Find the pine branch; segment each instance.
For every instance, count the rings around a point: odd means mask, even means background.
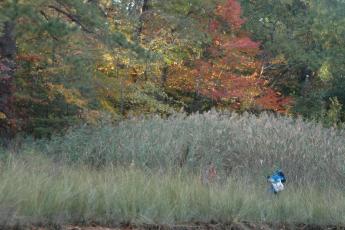
[[[49,18],[47,14],[42,10],[41,9],[40,13],[48,22],[49,20]],[[50,34],[50,35],[54,40],[58,41],[59,39],[56,37]]]
[[[94,33],[85,26],[83,24],[78,18],[77,16],[69,13],[53,5],[49,5],[48,8],[52,9],[58,12],[63,14],[72,21],[79,25],[82,29],[83,30],[88,33]]]

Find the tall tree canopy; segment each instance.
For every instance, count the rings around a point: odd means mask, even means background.
[[[335,0],[326,1],[318,0],[173,0],[169,1],[153,0],[98,0],[94,1],[74,0],[37,0],[33,1],[5,0],[0,3],[0,135],[9,139],[22,132],[41,138],[80,122],[94,123],[106,116],[116,119],[145,114],[155,114],[168,115],[182,108],[188,112],[204,111],[213,107],[235,111],[271,111],[288,114],[296,114],[311,118],[325,119],[332,123],[344,120],[343,107],[345,100],[343,73],[344,65],[345,2]]]
[[[340,99],[341,103],[345,103],[342,91],[343,86],[342,74],[344,67],[344,30],[345,2],[336,0],[325,1],[319,0],[303,0],[279,1],[262,0],[258,1],[242,0],[248,20],[246,28],[253,33],[254,38],[261,41],[264,52],[261,57],[263,64],[264,75],[270,80],[271,84],[281,89],[284,93],[294,95],[296,99],[295,111],[302,115],[315,118],[323,116],[331,104],[330,98],[336,97]]]

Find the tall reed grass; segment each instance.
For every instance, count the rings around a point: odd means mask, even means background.
[[[52,222],[63,223],[96,221],[102,223],[112,223],[117,224],[122,222],[171,224],[202,221],[236,222],[241,221],[341,224],[345,224],[345,197],[343,193],[345,183],[345,147],[344,143],[345,131],[329,128],[313,123],[306,123],[301,120],[265,114],[258,116],[247,114],[222,114],[211,112],[204,114],[196,114],[189,116],[178,114],[165,119],[158,117],[129,120],[116,124],[106,122],[98,127],[85,126],[69,130],[65,136],[57,136],[49,140],[32,141],[28,140],[22,147],[10,153],[3,151],[0,169],[0,222]],[[277,168],[283,169],[287,177],[287,187],[278,197],[267,192],[266,176]],[[217,181],[204,185],[202,177],[205,170],[211,162],[215,165],[217,172]]]
[[[162,170],[181,167],[187,168],[191,171],[197,171],[204,167],[211,162],[217,165],[218,172],[225,175],[240,176],[245,174],[265,176],[276,168],[281,168],[286,172],[289,179],[295,183],[320,183],[333,181],[339,184],[345,184],[345,147],[344,143],[345,131],[331,128],[324,128],[321,124],[303,122],[302,120],[265,114],[258,116],[247,114],[240,115],[234,114],[221,114],[214,112],[203,114],[196,114],[189,116],[180,113],[166,119],[158,117],[153,117],[149,119],[136,119],[125,121],[115,125],[106,123],[96,128],[87,126],[70,130],[64,137],[55,137],[50,141],[42,141],[31,143],[22,149],[19,153],[32,152],[40,152],[63,162],[88,164],[98,167],[109,164],[120,166],[127,166],[133,163],[138,167],[145,169],[158,168]]]

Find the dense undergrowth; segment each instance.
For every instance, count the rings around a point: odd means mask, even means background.
[[[158,117],[128,120],[117,124],[105,123],[98,127],[84,126],[70,130],[65,136],[55,137],[50,140],[31,141],[27,140],[21,147],[3,154],[0,172],[0,202],[2,221],[23,222],[59,222],[63,223],[96,221],[103,223],[178,223],[202,221],[254,221],[331,224],[345,224],[345,197],[342,192],[345,182],[345,147],[343,143],[345,131],[325,128],[315,123],[306,123],[301,120],[264,114],[257,116],[246,114],[245,115],[210,113],[187,116],[180,114],[165,119]],[[278,197],[268,193],[265,176],[278,168],[282,168],[288,177],[286,189]],[[217,171],[217,178],[211,183],[203,183],[203,173],[210,163],[214,163]]]

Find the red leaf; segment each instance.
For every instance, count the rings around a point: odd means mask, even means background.
[[[216,11],[219,16],[220,16],[231,25],[236,29],[240,28],[245,22],[245,20],[241,18],[242,11],[241,10],[241,5],[235,0],[228,0],[225,4],[221,5],[218,6]]]

